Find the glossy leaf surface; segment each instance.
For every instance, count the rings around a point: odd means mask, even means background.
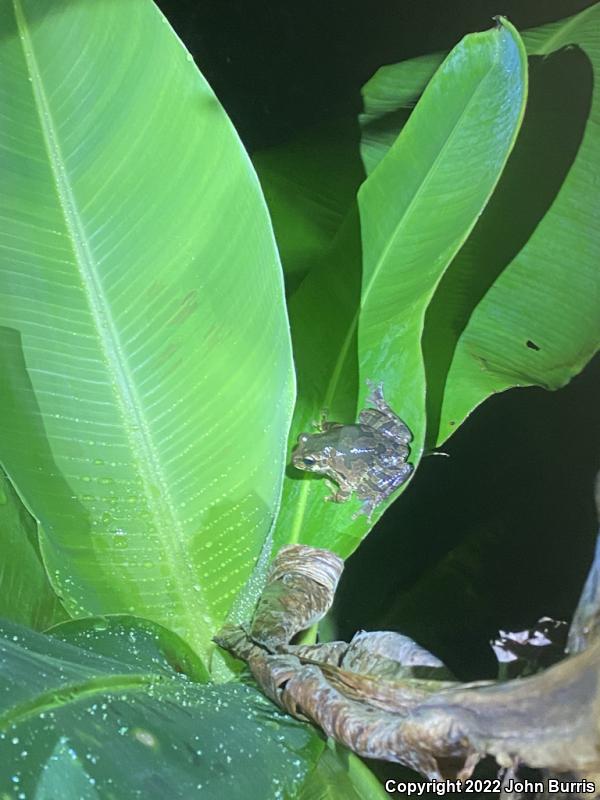
[[[40,555],[35,521],[25,508],[2,469],[0,467],[0,616],[36,629],[42,630],[66,618],[67,616],[49,582]]]
[[[179,637],[161,626],[147,620],[127,615],[111,615],[111,616],[70,620],[54,626],[46,632],[54,638],[82,649],[136,667],[152,665],[153,670],[163,672],[170,675],[174,672],[182,673],[198,682],[208,682],[210,677],[198,655]]]
[[[316,127],[283,145],[256,152],[252,157],[270,212],[285,275],[286,289],[288,296],[294,292],[306,275],[330,248],[344,217],[354,202],[356,191],[365,176],[357,151],[358,126],[355,121],[342,120]]]
[[[202,685],[175,671],[169,663],[173,653],[186,646],[166,630],[158,640],[141,624],[120,622],[121,632],[113,631],[114,656],[108,653],[106,632],[95,628],[102,622],[91,620],[85,638],[81,622],[62,625],[63,638],[69,638],[68,625],[77,625],[75,639],[86,639],[83,648],[6,623],[0,629],[0,791],[11,797],[24,793],[27,797],[72,799],[144,796],[161,800],[167,796],[186,800],[201,793],[205,798],[280,798],[305,776],[322,750],[322,743],[311,728],[281,714],[255,690],[240,684]],[[100,654],[96,652],[95,637],[100,636]],[[128,645],[130,652],[126,660],[120,657]]]
[[[526,97],[526,68],[524,54],[517,32],[502,24],[491,31],[466,37],[452,52],[432,80],[395,144],[360,189],[356,215],[347,219],[326,267],[311,272],[291,299],[290,310],[299,384],[299,397],[292,429],[292,446],[298,433],[307,431],[325,408],[329,419],[352,423],[367,394],[366,380],[383,381],[385,396],[391,407],[406,421],[414,436],[410,461],[417,465],[425,439],[425,373],[421,345],[424,315],[439,279],[477,220],[499,177],[519,127]],[[356,499],[341,506],[323,502],[328,490],[322,478],[290,471],[285,483],[282,510],[278,524],[278,542],[297,541],[330,548],[344,556],[352,551],[374,522],[351,517],[358,507]],[[382,512],[393,496],[377,508],[374,519]]]
[[[0,134],[1,212],[4,221],[0,241],[0,366],[6,388],[0,401],[0,456],[24,500],[43,528],[42,549],[52,580],[72,615],[117,612],[138,613],[173,628],[204,656],[235,595],[250,572],[273,521],[278,506],[284,450],[294,392],[290,345],[278,257],[264,201],[254,171],[225,113],[164,18],[150,0],[103,0],[91,3],[56,0],[18,0],[0,6],[0,105],[3,121]]]
[[[388,151],[405,124],[415,104],[438,68],[444,60],[444,54],[435,53],[380,68],[362,89],[363,112],[360,116],[361,137],[360,142],[360,151],[366,174],[370,174]]]
[[[536,384],[552,390],[561,387],[583,368],[598,347],[600,326],[600,283],[597,265],[600,261],[600,217],[598,213],[597,191],[600,138],[597,131],[600,117],[600,45],[596,34],[600,23],[600,5],[596,4],[575,16],[523,33],[523,40],[530,59],[530,97],[521,132],[505,172],[489,206],[439,286],[427,315],[424,343],[428,377],[429,445],[441,444],[477,405],[491,394],[515,386]],[[443,56],[434,54],[381,68],[363,89],[364,102],[362,154],[367,171],[373,169],[402,128],[405,113],[424,90]]]
[[[428,314],[424,345],[428,369],[431,443],[442,443],[472,410],[488,396],[513,386],[536,384],[552,390],[563,386],[585,366],[600,344],[600,208],[597,197],[600,172],[600,4],[572,18],[530,33],[525,40],[530,57],[530,100],[519,139],[493,200],[442,282]]]

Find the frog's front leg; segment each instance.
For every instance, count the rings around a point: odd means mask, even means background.
[[[327,480],[326,481],[327,486],[332,490],[331,494],[326,496],[324,499],[329,502],[342,503],[347,501],[351,496],[353,489],[351,485],[343,481],[340,481],[338,486],[331,481]]]
[[[323,409],[320,416],[319,420],[313,420],[311,424],[316,431],[320,433],[327,432],[333,428],[341,426],[341,423],[336,422],[327,420],[328,413],[328,409]]]

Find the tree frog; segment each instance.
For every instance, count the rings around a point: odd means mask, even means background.
[[[347,501],[354,491],[363,504],[353,518],[361,514],[366,514],[370,520],[374,508],[407,480],[414,468],[407,461],[412,434],[406,424],[397,416],[384,399],[382,382],[376,385],[368,381],[370,392],[366,402],[371,405],[360,412],[357,423],[347,425],[322,419],[315,434],[301,433],[292,455],[292,463],[296,468],[325,475],[336,483],[339,488],[324,499],[339,503]]]

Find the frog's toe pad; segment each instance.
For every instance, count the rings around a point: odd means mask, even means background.
[[[377,504],[370,501],[365,501],[361,506],[352,516],[353,520],[359,518],[357,517],[365,515],[370,523],[372,516],[373,512]]]
[[[367,385],[370,391],[366,402],[377,406],[380,404],[385,402],[383,392],[383,381],[375,382],[367,379]]]

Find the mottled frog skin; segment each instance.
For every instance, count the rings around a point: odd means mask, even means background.
[[[370,520],[374,508],[406,481],[414,469],[407,461],[412,434],[406,425],[387,404],[384,398],[382,384],[375,385],[368,381],[371,392],[366,400],[373,408],[366,408],[360,412],[357,423],[346,425],[336,422],[322,420],[315,434],[302,433],[292,454],[292,463],[296,468],[321,474],[333,480],[339,488],[325,499],[339,503],[347,501],[353,492],[364,502],[357,514],[367,514]]]

